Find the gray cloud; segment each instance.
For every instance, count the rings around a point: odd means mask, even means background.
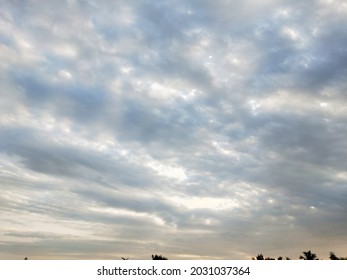
[[[2,229],[1,258],[43,258],[58,259],[130,257],[134,259],[148,258],[152,253],[160,253],[172,259],[233,258],[248,259],[257,254],[298,256],[308,246],[324,259],[330,250],[340,255],[347,254],[345,245],[347,192],[346,187],[346,109],[345,102],[346,50],[345,14],[341,2],[307,1],[218,1],[119,2],[59,1],[21,3],[14,1],[4,4],[0,16],[1,101],[0,108],[0,202]]]

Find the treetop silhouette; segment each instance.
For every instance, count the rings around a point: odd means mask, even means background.
[[[152,260],[168,260],[168,259],[161,255],[159,255],[155,254],[157,255],[152,255]]]
[[[316,254],[311,252],[311,250],[308,251],[304,251],[303,253],[303,257],[302,255],[298,258],[305,260],[320,260],[318,259]]]
[[[347,257],[337,257],[334,252],[330,252],[330,254],[329,259],[332,260],[347,260]]]

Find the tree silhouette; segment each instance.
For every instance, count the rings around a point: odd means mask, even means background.
[[[346,258],[341,257],[337,257],[334,252],[331,251],[330,254],[329,259],[332,260],[347,260],[347,256]]]
[[[304,252],[303,253],[303,257],[301,254],[300,259],[307,260],[318,260],[317,256],[316,254],[311,252],[311,250]]]
[[[302,255],[300,255],[299,259],[304,260],[319,260],[319,259],[315,253],[314,253],[310,250],[302,252]],[[278,258],[266,257],[262,254],[259,254],[254,257],[252,257],[252,260],[292,260],[290,259],[292,258],[279,256]],[[339,257],[332,251],[331,250],[329,257],[330,260],[347,260],[347,257]]]
[[[288,257],[282,258],[284,257],[281,256],[276,259],[278,260],[292,260]]]
[[[251,259],[253,260],[264,260],[264,258],[263,254],[259,254],[254,258]]]
[[[258,254],[257,256],[252,258],[252,260],[276,260],[276,259],[271,257],[266,257],[266,258],[262,255],[264,254]],[[280,256],[277,259],[278,260],[290,260],[290,258],[288,257],[282,258],[284,257]]]
[[[169,260],[161,255],[159,255],[155,254],[157,255],[152,255],[152,260]]]

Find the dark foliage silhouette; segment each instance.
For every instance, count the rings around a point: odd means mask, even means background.
[[[159,255],[155,254],[157,255],[152,255],[152,260],[169,260],[161,255]]]
[[[259,254],[254,258],[251,259],[255,260],[264,260],[264,258],[263,254]]]
[[[263,254],[258,254],[257,256],[252,258],[252,260],[276,260],[275,258],[269,257],[264,257]],[[278,260],[290,260],[290,258],[288,257],[283,258],[282,256],[281,256],[276,259]]]
[[[334,252],[330,252],[330,254],[329,259],[332,260],[347,260],[347,257],[343,258],[345,257],[337,257]]]
[[[267,257],[265,258],[263,254],[259,254],[254,258],[253,256],[252,260],[275,260],[275,258]],[[280,259],[284,259],[281,257],[277,258]]]
[[[314,253],[310,250],[302,252],[302,255],[300,255],[299,259],[304,260],[319,260],[319,259],[315,253]],[[264,255],[263,254],[259,254],[254,257],[252,257],[252,260],[290,260],[292,259],[288,257],[284,257],[280,256],[276,259],[277,258],[268,257],[264,257]],[[338,257],[332,250],[329,254],[329,259],[332,260],[347,260],[347,257]]]
[[[305,260],[318,260],[318,259],[316,254],[311,252],[311,250],[307,251],[305,251],[302,253],[304,254],[299,257],[299,258]]]

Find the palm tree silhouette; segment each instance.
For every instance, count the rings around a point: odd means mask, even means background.
[[[311,250],[304,252],[303,253],[303,257],[301,254],[300,259],[307,260],[318,260],[317,256],[316,254],[311,252]]]

